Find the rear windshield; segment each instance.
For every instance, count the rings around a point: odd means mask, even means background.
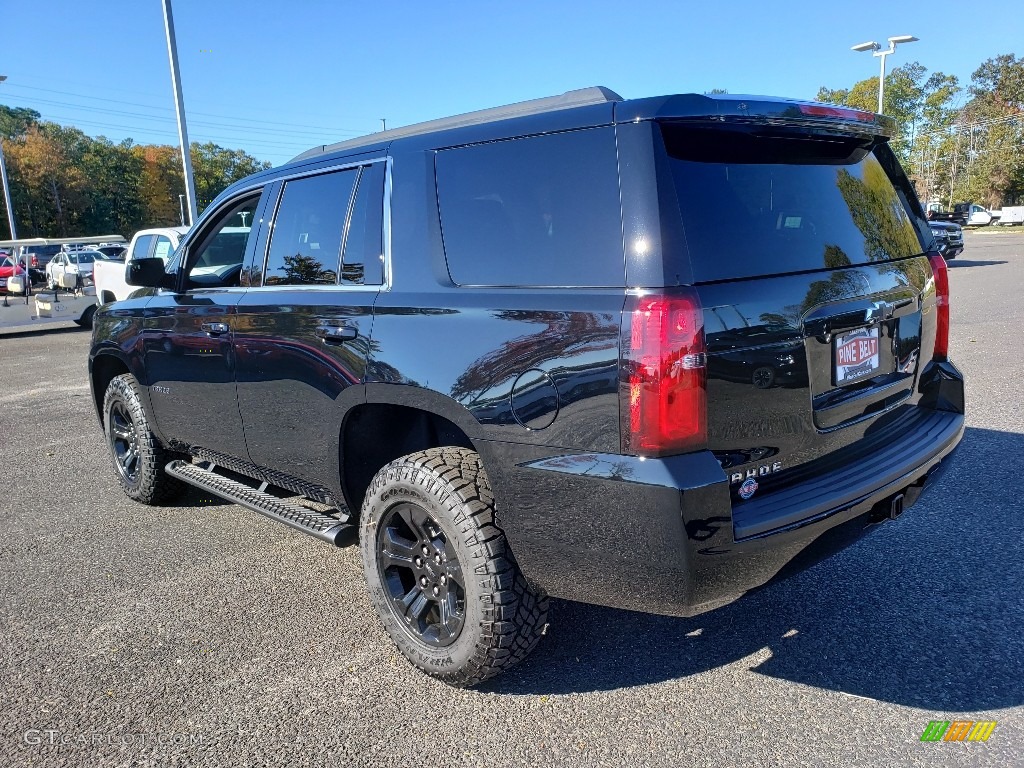
[[[927,225],[913,214],[906,183],[887,147],[872,149],[863,139],[701,128],[667,124],[662,126],[695,282],[709,281],[832,268],[894,259],[921,254]]]

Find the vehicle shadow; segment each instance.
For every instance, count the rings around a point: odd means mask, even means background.
[[[993,461],[993,457],[1017,456],[1024,450],[1024,435],[969,428],[952,466],[939,483],[897,521],[883,525],[844,552],[786,580],[775,582],[718,611],[685,620],[552,600],[550,632],[532,656],[520,666],[485,686],[484,690],[513,694],[550,694],[607,690],[679,679],[738,663],[757,673],[812,686],[929,710],[974,711],[1021,705],[1024,696],[1024,605],[1018,589],[1024,572],[1018,546],[1024,535],[1024,518],[1016,492],[1020,482],[1012,463]]]
[[[955,259],[947,261],[947,268],[956,268],[982,266],[999,265],[1009,263],[1004,260],[986,260],[976,261],[968,260]]]

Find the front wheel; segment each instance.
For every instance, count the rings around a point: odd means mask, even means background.
[[[156,505],[172,500],[183,490],[184,484],[164,472],[165,465],[177,456],[165,450],[159,443],[152,431],[142,405],[137,382],[131,374],[123,374],[112,379],[107,388],[103,402],[104,425],[113,465],[121,486],[127,496],[142,503]]]
[[[392,462],[378,472],[366,494],[361,513],[360,547],[371,599],[386,629],[404,656],[423,672],[455,686],[472,686],[500,673],[524,659],[538,643],[546,626],[548,597],[523,576],[494,515],[494,500],[478,454],[465,448],[445,447],[414,453]]]

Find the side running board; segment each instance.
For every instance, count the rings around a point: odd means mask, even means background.
[[[238,504],[314,537],[338,546],[347,546],[357,541],[358,527],[347,521],[318,512],[291,500],[279,498],[263,490],[268,484],[263,482],[260,489],[256,489],[207,469],[185,461],[177,460],[167,464],[165,471],[175,478],[216,495],[230,502]]]

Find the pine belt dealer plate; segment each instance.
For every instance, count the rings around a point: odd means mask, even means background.
[[[871,377],[880,369],[879,342],[879,326],[873,326],[835,335],[834,343],[834,381],[837,387]]]

